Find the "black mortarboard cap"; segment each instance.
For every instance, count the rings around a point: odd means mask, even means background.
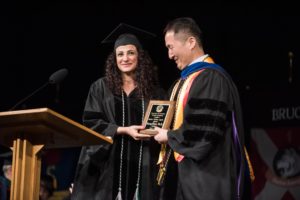
[[[119,46],[123,45],[132,44],[138,47],[138,48],[142,48],[140,41],[144,41],[147,40],[152,39],[157,36],[156,35],[143,29],[132,26],[124,23],[120,23],[101,43],[103,44],[108,43],[114,43],[114,49],[115,49]]]
[[[2,160],[3,161],[3,165],[11,165],[12,163],[12,152],[8,152],[0,154],[0,160]]]

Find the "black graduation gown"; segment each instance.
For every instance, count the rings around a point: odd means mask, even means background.
[[[168,166],[164,189],[161,199],[192,200],[231,200],[236,199],[236,188],[237,184],[236,180],[238,172],[237,166],[241,165],[244,172],[244,154],[242,153],[243,158],[240,162],[236,154],[233,139],[233,130],[231,112],[235,112],[237,127],[239,134],[240,148],[244,147],[242,116],[239,98],[236,87],[230,78],[216,70],[210,69],[205,69],[201,74],[196,77],[191,87],[184,111],[184,120],[179,129],[168,132],[168,143],[172,149],[186,157],[177,165],[172,155]]]
[[[91,85],[84,111],[83,118],[84,125],[106,136],[111,136],[115,142],[111,145],[100,145],[83,147],[80,157],[75,179],[74,190],[72,195],[72,199],[81,200],[79,199],[89,200],[100,199],[106,200],[115,199],[117,195],[119,183],[120,158],[121,140],[121,136],[115,134],[118,126],[122,126],[122,96],[113,94],[106,85],[105,78],[101,78]],[[141,199],[146,200],[152,200],[157,199],[158,188],[155,182],[157,171],[156,164],[160,147],[152,138],[148,141],[143,141],[143,149],[142,166],[140,188]],[[140,141],[136,141],[127,135],[124,135],[124,143],[122,185],[122,196],[123,200],[132,200],[136,187],[138,171],[138,163],[140,147]],[[125,103],[125,126],[142,124],[142,103],[141,99],[137,97],[137,91],[135,90],[128,96],[124,95]],[[163,93],[161,89],[158,89],[155,95],[150,99],[163,99]],[[145,106],[144,111],[146,111],[149,100],[145,100]]]

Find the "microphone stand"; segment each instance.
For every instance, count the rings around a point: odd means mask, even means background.
[[[22,99],[16,104],[11,108],[8,110],[11,111],[13,110],[22,103],[24,102],[32,96],[44,88],[49,84],[57,84],[61,82],[65,77],[68,73],[68,70],[64,68],[57,71],[50,76],[48,81],[41,86],[30,94],[24,98]],[[58,87],[57,90],[59,89]]]
[[[15,108],[24,102],[29,98],[44,88],[49,84],[49,81],[45,83],[40,87],[34,91],[26,97],[24,98],[16,104],[11,108],[8,110],[11,111],[15,109]]]

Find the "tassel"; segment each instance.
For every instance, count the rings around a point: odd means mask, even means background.
[[[162,163],[163,163],[166,153],[166,144],[162,144],[161,147],[160,154],[159,152],[159,157],[157,162],[157,166],[158,165]]]
[[[140,199],[139,196],[140,196],[139,193],[139,187],[138,184],[134,195],[133,200],[139,200]]]
[[[117,195],[117,196],[115,200],[122,200],[121,189],[120,187]]]
[[[166,167],[162,165],[161,165],[156,179],[157,181],[157,185],[161,186],[164,180],[166,172]]]

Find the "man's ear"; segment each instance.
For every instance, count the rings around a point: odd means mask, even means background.
[[[196,38],[191,36],[187,39],[188,45],[189,43],[189,48],[192,49],[194,49],[196,45]]]

